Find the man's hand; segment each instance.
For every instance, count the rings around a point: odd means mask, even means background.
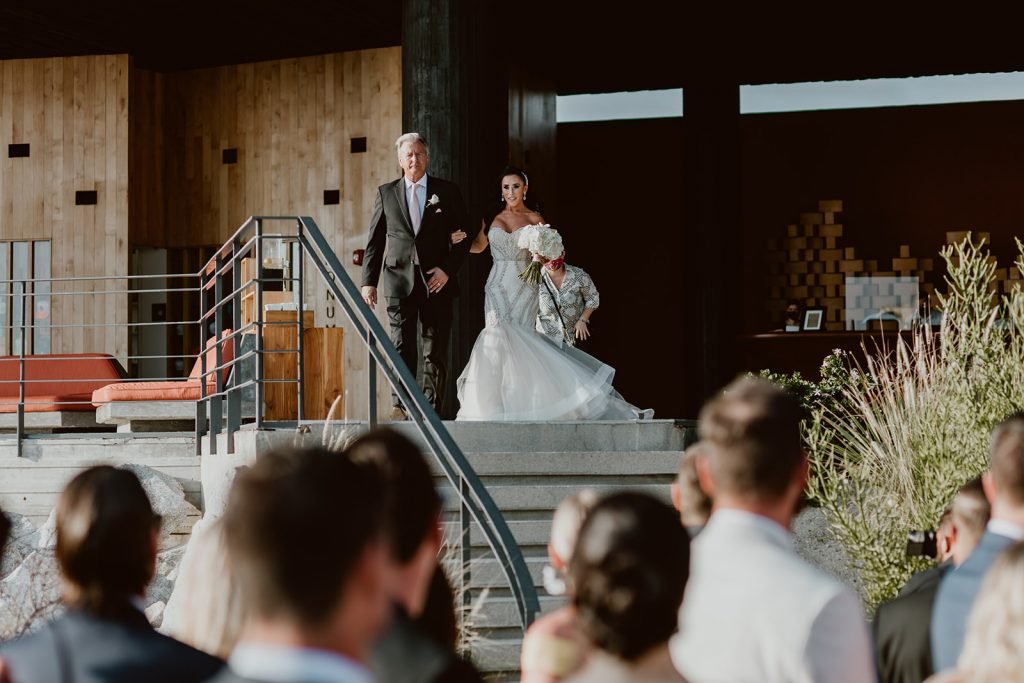
[[[363,286],[361,289],[361,294],[364,301],[371,309],[374,309],[377,302],[377,288],[373,286]]]
[[[447,282],[449,278],[447,274],[439,267],[435,267],[426,271],[430,278],[427,283],[428,289],[430,293],[436,293],[440,292]]]

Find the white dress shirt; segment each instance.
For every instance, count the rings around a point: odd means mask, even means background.
[[[693,543],[690,577],[680,614],[680,630],[670,645],[674,664],[691,683],[867,683],[876,680],[870,638],[862,607],[851,590],[795,554],[791,532],[765,517],[733,509],[716,510],[706,526]]]
[[[243,642],[237,645],[229,657],[228,665],[233,672],[240,676],[270,683],[293,683],[299,681],[306,683],[374,683],[374,679],[368,668],[362,664],[335,652],[317,649],[299,648]]]
[[[992,533],[1009,538],[1015,541],[1024,541],[1024,529],[1016,524],[1002,519],[992,519],[987,523],[986,530]]]

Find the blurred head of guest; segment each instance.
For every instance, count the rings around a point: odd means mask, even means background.
[[[134,473],[108,466],[89,468],[76,476],[63,491],[56,509],[56,556],[64,578],[63,599],[68,606],[102,616],[116,616],[131,606],[132,599],[142,597],[155,572],[161,518],[154,513],[144,489]]]
[[[981,589],[968,618],[964,647],[957,663],[956,679],[965,683],[1000,683],[1019,680],[1024,669],[1024,543],[1018,542],[1003,551],[984,578]]]
[[[990,506],[982,485],[982,479],[978,477],[970,481],[959,489],[949,510],[948,522],[945,526],[940,523],[938,539],[939,543],[940,561],[949,559],[957,566],[963,563],[977,545],[984,532],[990,516]],[[945,529],[945,535],[940,534]]]
[[[566,592],[565,577],[582,523],[589,512],[598,501],[598,495],[591,489],[585,489],[568,497],[559,504],[553,516],[548,550],[549,564],[544,570],[544,587],[550,595],[561,595]]]
[[[681,457],[676,478],[671,487],[671,495],[673,504],[680,514],[680,520],[689,533],[691,538],[698,534],[706,523],[711,513],[712,503],[710,498],[701,487],[698,476],[696,460],[701,457],[702,445],[698,442],[687,449]]]
[[[349,445],[342,456],[359,465],[375,469],[384,480],[389,493],[384,508],[385,537],[388,547],[388,588],[394,611],[391,625],[373,647],[372,670],[378,680],[408,680],[409,672],[418,672],[415,680],[426,681],[459,680],[476,680],[479,676],[469,663],[459,657],[448,643],[447,626],[436,621],[437,632],[429,632],[435,627],[425,626],[424,616],[434,575],[438,572],[438,557],[442,543],[441,520],[441,500],[435,488],[432,474],[421,450],[406,437],[393,430],[379,429],[367,433]],[[451,617],[445,613],[443,621]]]
[[[801,442],[800,427],[803,411],[796,398],[767,381],[753,378],[743,378],[734,382],[701,410],[698,429],[702,442],[702,455],[696,462],[701,487],[714,502],[714,509],[729,508],[743,510],[769,518],[788,528],[801,502],[808,472],[808,465]]]
[[[346,455],[354,462],[371,466],[378,470],[385,481],[390,494],[384,508],[385,535],[389,547],[392,567],[391,597],[414,619],[422,611],[433,574],[435,570],[442,541],[440,527],[441,502],[436,490],[430,469],[420,449],[406,437],[392,430],[381,429],[370,432],[353,442],[346,451]]]
[[[384,480],[374,468],[362,467],[323,448],[283,449],[262,455],[253,466],[236,475],[223,520],[232,574],[239,583],[249,616],[240,641],[228,663],[237,675],[262,680],[276,680],[291,659],[302,663],[306,649],[324,650],[336,655],[332,667],[342,669],[368,661],[370,647],[387,622],[390,610],[385,577],[387,553],[382,534],[383,509],[387,498]],[[287,674],[301,680],[303,672],[294,670]]]
[[[689,574],[689,538],[671,507],[646,494],[625,492],[609,496],[597,503],[584,522],[569,566],[577,621],[586,638],[604,655],[590,658],[580,674],[580,679],[600,678],[605,673],[616,679],[627,679],[641,671],[661,671],[671,677],[676,675],[668,654],[668,639],[676,631],[678,613]]]
[[[574,607],[570,604],[542,616],[531,624],[524,637],[521,652],[521,683],[552,683],[568,677],[581,667],[591,646],[579,629]],[[554,514],[548,548],[549,563],[543,569],[543,584],[548,593],[556,596],[571,592],[567,575],[581,526],[592,508],[596,505],[599,496],[591,489],[584,489],[560,502]]]
[[[991,505],[991,515],[992,519],[1005,521],[1024,529],[1024,414],[1019,413],[1009,417],[996,426],[990,437],[989,468],[982,478],[985,494]]]

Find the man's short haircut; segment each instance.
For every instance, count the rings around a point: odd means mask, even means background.
[[[745,377],[734,381],[717,396],[705,405],[700,414],[698,432],[706,447],[716,491],[742,496],[754,496],[776,499],[784,494],[803,458],[799,424],[803,415],[800,404],[794,396],[773,384],[757,378]]]
[[[1024,505],[1024,413],[1018,412],[1006,418],[993,429],[990,441],[990,465],[991,475],[997,489],[997,495],[1013,505]]]
[[[368,547],[380,537],[385,490],[380,474],[372,468],[358,466],[350,460],[323,448],[303,449],[285,448],[261,455],[253,466],[237,473],[224,517],[224,530],[231,565],[250,613],[269,619],[285,618],[313,627],[323,624],[335,609],[343,587]]]
[[[676,482],[679,493],[680,516],[686,526],[704,525],[711,514],[712,500],[701,487],[698,479],[696,461],[705,450],[704,446],[699,442],[690,446],[682,455],[678,468]]]
[[[441,504],[430,469],[420,449],[406,437],[396,431],[381,428],[370,432],[355,440],[344,453],[356,463],[374,465],[383,476],[390,494],[384,513],[384,528],[393,558],[402,565],[411,560],[429,534],[435,531]]]
[[[951,507],[953,523],[962,531],[966,531],[975,538],[981,537],[990,518],[990,505],[984,493],[981,478],[977,477],[962,486],[955,497]]]
[[[121,613],[133,597],[142,596],[154,572],[154,556],[153,533],[159,529],[160,517],[154,513],[145,491],[133,472],[108,466],[96,466],[85,470],[74,477],[61,494],[56,508],[56,556],[65,580],[64,597],[67,604],[105,617]]]
[[[401,156],[401,149],[404,144],[417,142],[423,145],[429,155],[429,146],[426,139],[419,132],[410,132],[403,134],[397,138],[395,144],[396,154]]]

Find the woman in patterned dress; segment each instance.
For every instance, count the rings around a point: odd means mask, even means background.
[[[582,269],[565,263],[564,252],[561,256],[545,263],[539,293],[539,310],[536,326],[537,331],[546,335],[554,341],[563,341],[567,344],[578,347],[590,337],[589,319],[600,303],[599,294],[591,277]]]

